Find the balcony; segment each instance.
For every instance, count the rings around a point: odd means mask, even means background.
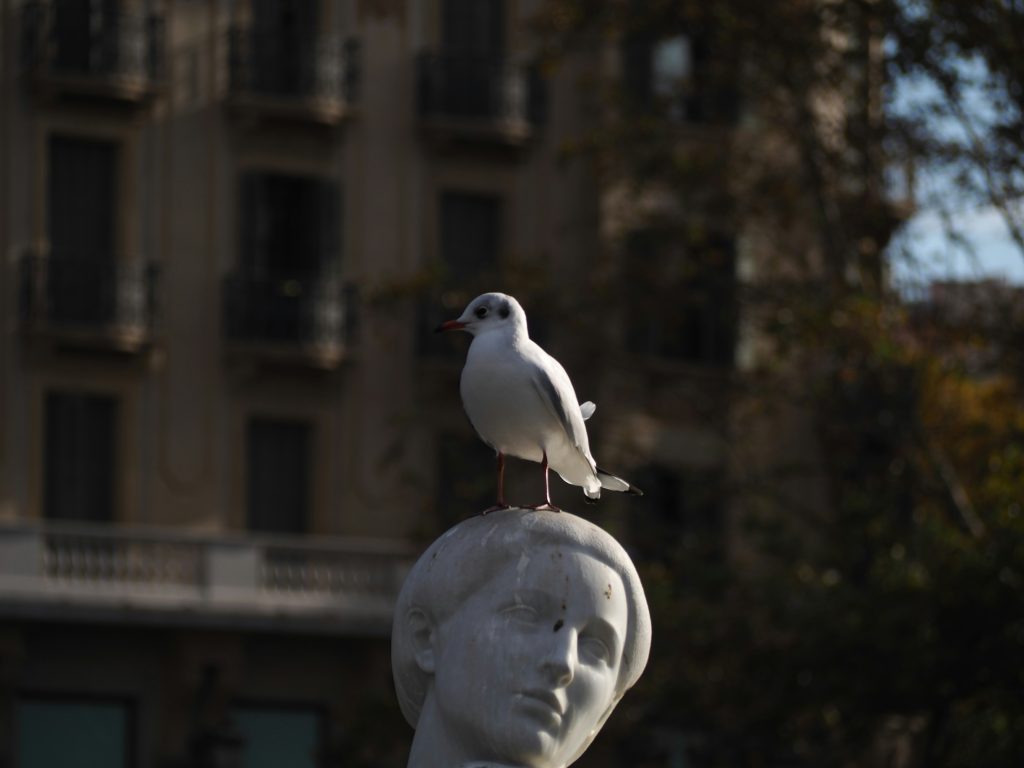
[[[29,253],[21,261],[21,316],[23,329],[32,337],[43,337],[66,344],[102,347],[125,353],[140,352],[152,343],[156,300],[157,268],[150,262],[91,259],[56,259]]]
[[[424,52],[417,58],[418,110],[424,128],[433,138],[448,142],[480,143],[517,148],[523,146],[533,137],[545,118],[546,92],[543,81],[534,68],[502,60],[449,56]]]
[[[23,69],[37,96],[102,100],[130,106],[141,106],[157,95],[164,79],[164,21],[159,15],[139,11],[93,12],[87,4],[63,4],[50,0],[30,0],[22,6],[21,27],[21,49]]]
[[[389,632],[396,596],[415,557],[400,543],[372,540],[316,539],[305,537],[205,536],[172,530],[146,530],[48,521],[0,525],[0,616],[92,621],[120,621],[228,628],[382,635]]]
[[[225,331],[232,354],[271,363],[290,364],[327,370],[338,368],[349,350],[352,334],[355,300],[354,288],[335,279],[314,277],[276,278],[237,272],[225,278],[224,291]]]
[[[329,127],[337,126],[351,114],[357,96],[360,50],[357,42],[328,35],[310,35],[310,39],[294,39],[269,31],[260,31],[245,27],[231,29],[229,44],[230,90],[228,105],[238,116],[304,123]]]

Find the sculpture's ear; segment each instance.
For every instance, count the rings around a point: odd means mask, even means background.
[[[424,672],[431,674],[435,672],[435,642],[436,636],[435,629],[431,620],[423,610],[414,606],[409,609],[406,615],[409,631],[409,635],[414,651],[414,657],[419,668]]]

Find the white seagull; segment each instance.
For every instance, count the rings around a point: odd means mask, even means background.
[[[592,402],[579,403],[572,384],[562,365],[528,337],[526,314],[516,299],[506,294],[493,292],[480,295],[470,303],[459,318],[442,323],[436,331],[464,330],[473,336],[461,376],[460,390],[464,408],[476,432],[497,453],[498,493],[497,505],[486,511],[506,508],[503,477],[505,455],[541,463],[544,474],[545,501],[532,509],[558,511],[551,502],[548,469],[553,469],[565,482],[582,487],[588,500],[599,499],[602,488],[642,496],[641,491],[626,481],[598,468],[591,454],[584,421],[592,416],[596,407]]]

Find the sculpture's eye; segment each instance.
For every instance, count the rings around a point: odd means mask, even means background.
[[[612,654],[610,648],[601,638],[591,635],[585,635],[579,638],[579,647],[580,655],[590,660],[602,662],[608,664],[612,664]]]
[[[508,607],[501,612],[506,618],[521,624],[535,624],[539,619],[539,612],[534,608],[528,605],[519,603]]]
[[[482,319],[486,316],[488,312],[488,308],[485,306],[481,306],[476,309],[474,313],[477,317]]]

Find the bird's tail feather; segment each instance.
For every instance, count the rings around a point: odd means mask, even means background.
[[[643,492],[635,486],[631,485],[628,481],[606,472],[600,468],[597,468],[596,473],[601,484],[602,488],[613,491],[624,492],[633,495],[642,496]]]

